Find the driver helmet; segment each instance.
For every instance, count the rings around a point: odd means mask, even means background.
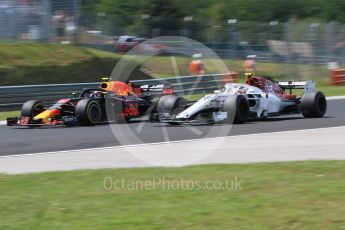
[[[96,98],[101,96],[101,95],[100,91],[94,91],[90,93],[90,98]]]
[[[255,55],[249,55],[248,54],[247,59],[250,59],[255,60],[257,56]]]
[[[254,76],[255,74],[251,72],[247,72],[246,71],[245,76],[247,80]]]

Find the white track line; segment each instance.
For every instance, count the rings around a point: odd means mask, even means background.
[[[228,138],[235,138],[256,136],[274,134],[282,134],[299,132],[310,131],[323,130],[334,129],[338,129],[345,128],[345,126],[335,126],[337,127],[315,128],[311,129],[291,130],[287,131],[267,132],[261,133],[247,134],[231,136],[218,137],[206,138],[192,139],[175,141],[157,142],[150,143],[134,144],[130,145],[114,146],[107,147],[91,148],[81,149],[71,150],[55,151],[49,152],[33,153],[14,155],[0,156],[0,158],[15,157],[31,156],[40,155],[47,155],[52,154],[67,153],[84,152],[95,151],[108,150],[120,148],[139,147],[154,145],[166,144],[183,143],[197,141],[214,140],[218,140]]]
[[[345,99],[345,96],[331,96],[333,97],[328,97],[325,99],[330,100],[334,100]]]
[[[88,169],[115,168],[156,167],[177,167],[189,165],[240,163],[277,162],[317,160],[345,160],[345,153],[344,155],[345,144],[342,139],[345,134],[345,126],[341,127],[316,129],[311,130],[287,131],[275,133],[255,134],[184,141],[177,141],[173,143],[162,143],[135,145],[128,146],[71,151],[56,152],[57,154],[45,153],[41,154],[21,155],[21,157],[15,157],[11,156],[0,158],[0,173],[8,173],[12,174],[25,173],[35,173],[53,171],[64,171]]]

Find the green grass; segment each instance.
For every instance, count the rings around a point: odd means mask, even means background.
[[[345,161],[312,162],[235,165],[215,165],[178,168],[163,168],[94,170],[9,176],[0,174],[0,229],[343,229],[345,225],[345,204],[344,190]],[[190,181],[203,187],[210,181],[223,185],[227,182],[236,179],[241,185],[235,189],[192,189],[191,184],[187,190],[186,185],[179,181]],[[105,176],[117,181],[125,181],[123,190],[118,182],[117,189],[104,190],[103,183]],[[158,183],[153,190],[151,182],[164,180],[164,186]],[[141,189],[131,189],[132,181]],[[174,185],[174,189],[168,189],[169,184]],[[149,189],[144,189],[143,183]]]
[[[0,121],[5,120],[7,119],[5,118],[11,117],[15,117],[20,116],[20,111],[7,111],[3,112],[0,112]]]
[[[69,45],[51,44],[21,43],[13,45],[13,44],[0,43],[0,67],[25,66],[48,65],[67,65],[72,63],[81,62],[96,57],[119,57],[113,53],[95,50],[94,49]]]
[[[340,86],[334,87],[329,85],[329,74],[325,65],[317,65],[315,66],[307,64],[295,64],[271,63],[257,62],[258,71],[258,75],[273,77],[276,80],[308,80],[310,79],[315,81],[317,89],[325,93],[326,96],[336,96],[345,95],[345,86]],[[158,78],[167,78],[176,76],[176,72],[180,76],[184,76],[189,75],[188,68],[191,59],[187,57],[175,57],[177,69],[172,68],[172,62],[175,60],[170,57],[150,57],[143,62],[144,67]],[[229,70],[238,72],[239,74],[237,81],[244,83],[245,81],[243,74],[243,61],[239,60],[230,60],[224,59],[224,64]],[[210,73],[223,73],[218,70],[214,59],[209,59],[205,58],[203,60],[209,74]],[[202,95],[198,94],[199,95],[191,95],[187,96],[188,99],[193,100],[199,99]],[[142,57],[132,56],[132,60],[141,60]],[[300,95],[302,94],[302,90],[296,90],[296,94]]]
[[[329,73],[325,65],[297,64],[276,63],[262,62],[258,62],[257,67],[258,75],[273,77],[278,80],[280,79],[297,80],[306,80],[311,79],[316,81],[320,85],[326,86],[329,85]],[[151,57],[144,61],[143,65],[158,77],[175,77],[177,72],[180,75],[189,75],[188,67],[191,60],[191,58],[185,57],[176,57],[177,68],[173,68],[171,57]],[[224,73],[224,69],[220,66],[225,65],[228,70],[238,72],[241,80],[243,77],[243,60],[232,60],[226,59],[220,60],[205,58],[203,60],[206,67],[206,73]],[[133,60],[140,60],[142,57],[133,57]]]
[[[52,44],[26,43],[0,43],[0,70],[1,76],[0,81],[0,85],[14,85],[37,84],[69,83],[78,82],[90,82],[99,80],[100,76],[110,75],[120,56],[110,52],[101,51],[90,48],[70,45]]]
[[[89,48],[70,45],[29,43],[0,43],[0,71],[4,72],[0,84],[10,85],[28,81],[28,79],[36,83],[61,82],[69,81],[70,82],[82,80],[80,76],[85,76],[85,79],[91,79],[90,74],[97,75],[94,78],[105,75],[110,75],[112,69],[115,65],[117,60],[121,58],[121,55]],[[277,79],[313,79],[317,81],[319,85],[325,85],[329,84],[328,75],[329,75],[325,65],[295,64],[273,63],[267,63],[261,62],[257,64],[258,74],[273,77]],[[144,61],[143,66],[152,73],[155,77],[171,77],[176,75],[189,75],[188,66],[192,58],[178,56],[174,60],[170,57],[158,56],[153,56]],[[221,73],[227,70],[223,68],[219,68],[218,64],[222,61],[229,70],[238,72],[241,77],[243,74],[243,60],[230,60],[226,59],[220,60],[205,58],[203,59],[207,73]],[[106,69],[106,71],[93,71],[90,69],[97,69],[97,64],[102,62],[101,69]],[[129,59],[136,60],[141,60],[143,56],[129,56]],[[172,61],[176,60],[177,68],[173,68]],[[85,71],[80,70],[85,68]],[[90,64],[92,68],[89,69]],[[64,78],[68,75],[67,79]]]
[[[338,86],[334,87],[330,86],[321,86],[316,88],[319,89],[317,90],[324,92],[325,95],[328,96],[340,96],[345,95],[345,86]]]

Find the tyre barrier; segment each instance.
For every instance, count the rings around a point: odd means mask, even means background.
[[[336,86],[338,86],[345,85],[345,69],[334,69],[336,70],[331,70],[330,78],[331,82],[331,85]]]

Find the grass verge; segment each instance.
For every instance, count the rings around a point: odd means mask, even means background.
[[[319,85],[326,86],[329,84],[329,72],[326,67],[326,65],[298,64],[277,63],[263,62],[257,62],[257,69],[258,75],[262,76],[271,77],[277,80],[283,79],[284,80],[306,80],[311,79],[316,81]],[[159,77],[173,77],[177,75],[189,75],[189,64],[191,59],[187,57],[178,57],[174,58],[168,57],[150,57],[142,63],[146,68]],[[223,73],[228,70],[235,71],[239,73],[240,80],[243,80],[243,60],[237,60],[221,59],[223,60],[203,58],[203,62],[206,69],[206,73]],[[142,58],[140,57],[133,57],[134,60]]]
[[[82,62],[96,57],[101,58],[118,58],[121,56],[108,52],[101,51],[90,48],[76,46],[70,45],[50,44],[28,43],[8,44],[4,43],[0,43],[0,67],[6,67],[11,68],[14,66],[39,66],[50,65],[59,66],[66,65],[78,62]]]
[[[1,78],[0,85],[35,84],[52,83],[85,82],[98,80],[100,76],[109,75],[122,55],[89,48],[69,45],[29,43],[0,43],[0,72]],[[328,71],[325,65],[297,64],[275,63],[269,63],[261,62],[257,64],[260,75],[272,77],[276,79],[314,79],[321,85],[328,85]],[[146,59],[142,64],[142,66],[158,77],[169,77],[177,75],[189,75],[188,66],[192,58],[179,56],[175,57],[153,56]],[[242,77],[243,65],[243,60],[230,60],[226,59],[220,60],[204,58],[203,61],[206,67],[206,73],[223,73],[228,69],[239,72]],[[135,61],[141,60],[144,56],[128,56],[128,59]]]
[[[119,59],[119,56],[112,53],[95,50],[90,48],[68,45],[24,43],[12,44],[0,43],[0,85],[14,85],[59,83],[82,82],[87,82],[98,81],[100,76],[109,75]]]
[[[0,121],[6,120],[6,118],[11,117],[16,117],[20,116],[20,111],[6,111],[4,112],[0,112]]]
[[[341,96],[345,95],[345,86],[335,86],[337,87],[329,86],[319,86],[321,87],[317,87],[317,90],[324,92],[325,95],[328,96]]]
[[[110,170],[93,170],[21,175],[0,175],[0,229],[155,229],[320,229],[340,229],[345,227],[344,184],[345,161],[313,162],[229,165],[215,165],[174,168],[120,169]],[[107,189],[114,183],[111,190],[104,189],[104,178],[108,178]],[[238,185],[231,188],[231,182]]]

